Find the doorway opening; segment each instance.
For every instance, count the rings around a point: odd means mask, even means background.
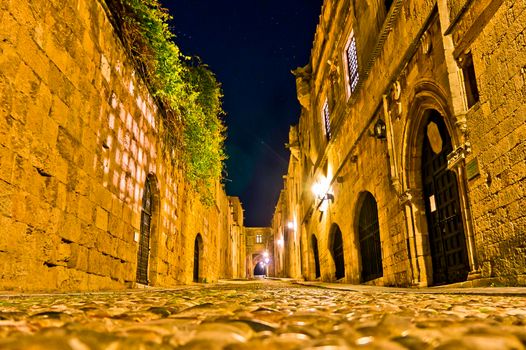
[[[337,281],[345,276],[345,264],[344,260],[343,239],[341,231],[338,225],[334,224],[331,230],[330,238],[329,243],[330,241],[330,250],[335,266],[335,277]]]
[[[467,280],[469,269],[466,240],[462,218],[460,198],[456,173],[447,168],[447,157],[453,150],[452,141],[442,117],[438,112],[434,110],[430,112],[424,128],[424,141],[421,164],[423,191],[428,229],[433,271],[433,285],[439,285],[460,282]]]
[[[203,242],[202,238],[200,234],[197,234],[197,235],[194,242],[194,261],[193,278],[193,282],[202,282],[203,280],[202,272],[203,268],[202,264],[203,254]]]

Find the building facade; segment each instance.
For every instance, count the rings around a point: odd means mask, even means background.
[[[158,286],[172,286],[179,283],[208,282],[239,276],[238,262],[245,262],[242,211],[239,199],[226,196],[222,184],[216,183],[213,206],[204,206],[185,179],[182,167],[166,158],[159,132],[163,111],[150,95],[144,82],[137,73],[109,19],[104,1],[79,0],[74,2],[38,1],[4,1],[0,7],[0,197],[0,288],[18,290],[83,290],[114,289],[139,284]]]
[[[252,278],[256,276],[274,276],[274,257],[272,253],[274,242],[274,238],[269,227],[246,227],[244,228],[246,240],[246,278]]]
[[[308,65],[295,71],[298,96],[302,109],[299,124],[291,129],[288,146],[291,152],[290,163],[272,225],[276,239],[275,250],[282,253],[276,274],[315,280],[395,286],[426,286],[456,283],[526,285],[525,155],[526,151],[526,4],[522,1],[488,0],[384,0],[344,1],[325,0]]]

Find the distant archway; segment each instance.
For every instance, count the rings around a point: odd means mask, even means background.
[[[315,278],[319,278],[321,276],[320,265],[319,254],[318,245],[318,241],[315,235],[313,234],[312,233],[311,240],[312,251],[314,259],[315,274]]]
[[[263,276],[266,274],[265,267],[264,263],[262,262],[257,262],[254,268],[253,274],[254,272],[254,276]]]
[[[333,224],[330,232],[329,241],[330,244],[329,249],[331,253],[335,266],[335,276],[336,280],[340,279],[345,277],[345,263],[344,258],[343,239],[341,231],[337,224]]]
[[[193,281],[196,282],[202,282],[203,280],[203,246],[203,242],[201,234],[197,234],[197,235],[194,242],[194,256],[193,277]]]

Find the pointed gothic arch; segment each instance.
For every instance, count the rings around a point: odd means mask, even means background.
[[[466,188],[467,188],[462,162],[448,170],[447,156],[462,145],[462,125],[452,117],[445,94],[435,82],[424,81],[414,86],[412,102],[404,130],[401,163],[401,200],[404,205],[407,224],[412,280],[421,285],[445,284],[466,280],[469,273],[476,270],[475,249]],[[442,149],[435,145],[438,151],[434,160],[430,158],[431,143],[443,142]],[[433,172],[436,176],[424,176],[424,163],[428,163],[428,175]],[[438,234],[439,228],[450,231],[442,238]],[[449,199],[436,197],[442,196],[444,191],[450,192]],[[427,135],[430,121],[434,124],[430,132],[433,136]],[[429,165],[434,162],[439,162],[432,171]],[[442,219],[430,220],[439,213]],[[432,182],[440,183],[438,186],[430,187]],[[444,221],[456,222],[452,226]],[[457,233],[449,237],[452,231]],[[457,249],[464,252],[459,255]],[[430,141],[429,137],[433,138],[436,141]],[[434,193],[435,189],[442,194]],[[425,213],[423,217],[418,213]],[[454,213],[455,219],[451,219]],[[445,263],[449,259],[450,263]]]

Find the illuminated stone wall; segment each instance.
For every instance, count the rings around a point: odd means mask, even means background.
[[[232,272],[222,271],[218,263],[221,249],[231,258],[233,246],[220,247],[222,237],[229,237],[235,221],[222,185],[216,184],[214,206],[205,208],[186,182],[180,164],[173,164],[163,156],[162,146],[157,136],[162,114],[130,62],[106,15],[103,2],[83,0],[69,2],[44,0],[20,1],[7,0],[0,5],[0,225],[0,288],[30,290],[88,290],[121,288],[134,285],[136,280],[138,239],[140,233],[143,192],[147,176],[152,179],[154,199],[152,216],[148,273],[149,285],[168,286],[192,281],[195,237],[199,233],[203,237],[202,278],[209,282]]]
[[[526,144],[524,43],[525,7],[523,2],[498,0],[470,1],[394,1],[388,10],[382,0],[370,0],[361,2],[325,0],[308,65],[295,71],[299,101],[302,107],[296,145],[290,137],[291,161],[282,194],[276,210],[274,226],[283,229],[284,223],[296,216],[300,238],[302,274],[307,279],[315,279],[311,236],[317,237],[322,280],[335,281],[335,264],[331,250],[331,234],[337,226],[342,232],[346,275],[338,282],[363,283],[364,264],[370,264],[360,246],[359,214],[368,191],[377,203],[383,275],[366,283],[379,285],[425,286],[434,284],[433,255],[427,217],[432,198],[425,197],[422,181],[422,158],[425,122],[431,113],[437,113],[447,128],[453,149],[449,156],[449,169],[455,177],[459,194],[457,218],[464,231],[466,254],[465,285],[499,284],[524,285],[526,269],[523,239],[525,234],[524,149]],[[353,36],[356,42],[359,80],[355,90],[351,89],[347,50]],[[465,72],[472,54],[479,100],[469,105]],[[286,262],[297,258],[285,242],[283,260],[282,270],[276,273],[291,274]],[[385,123],[385,136],[376,138],[374,130],[380,121]],[[323,110],[326,101],[329,107],[330,131],[326,129]],[[319,197],[312,194],[314,184],[326,188]]]

